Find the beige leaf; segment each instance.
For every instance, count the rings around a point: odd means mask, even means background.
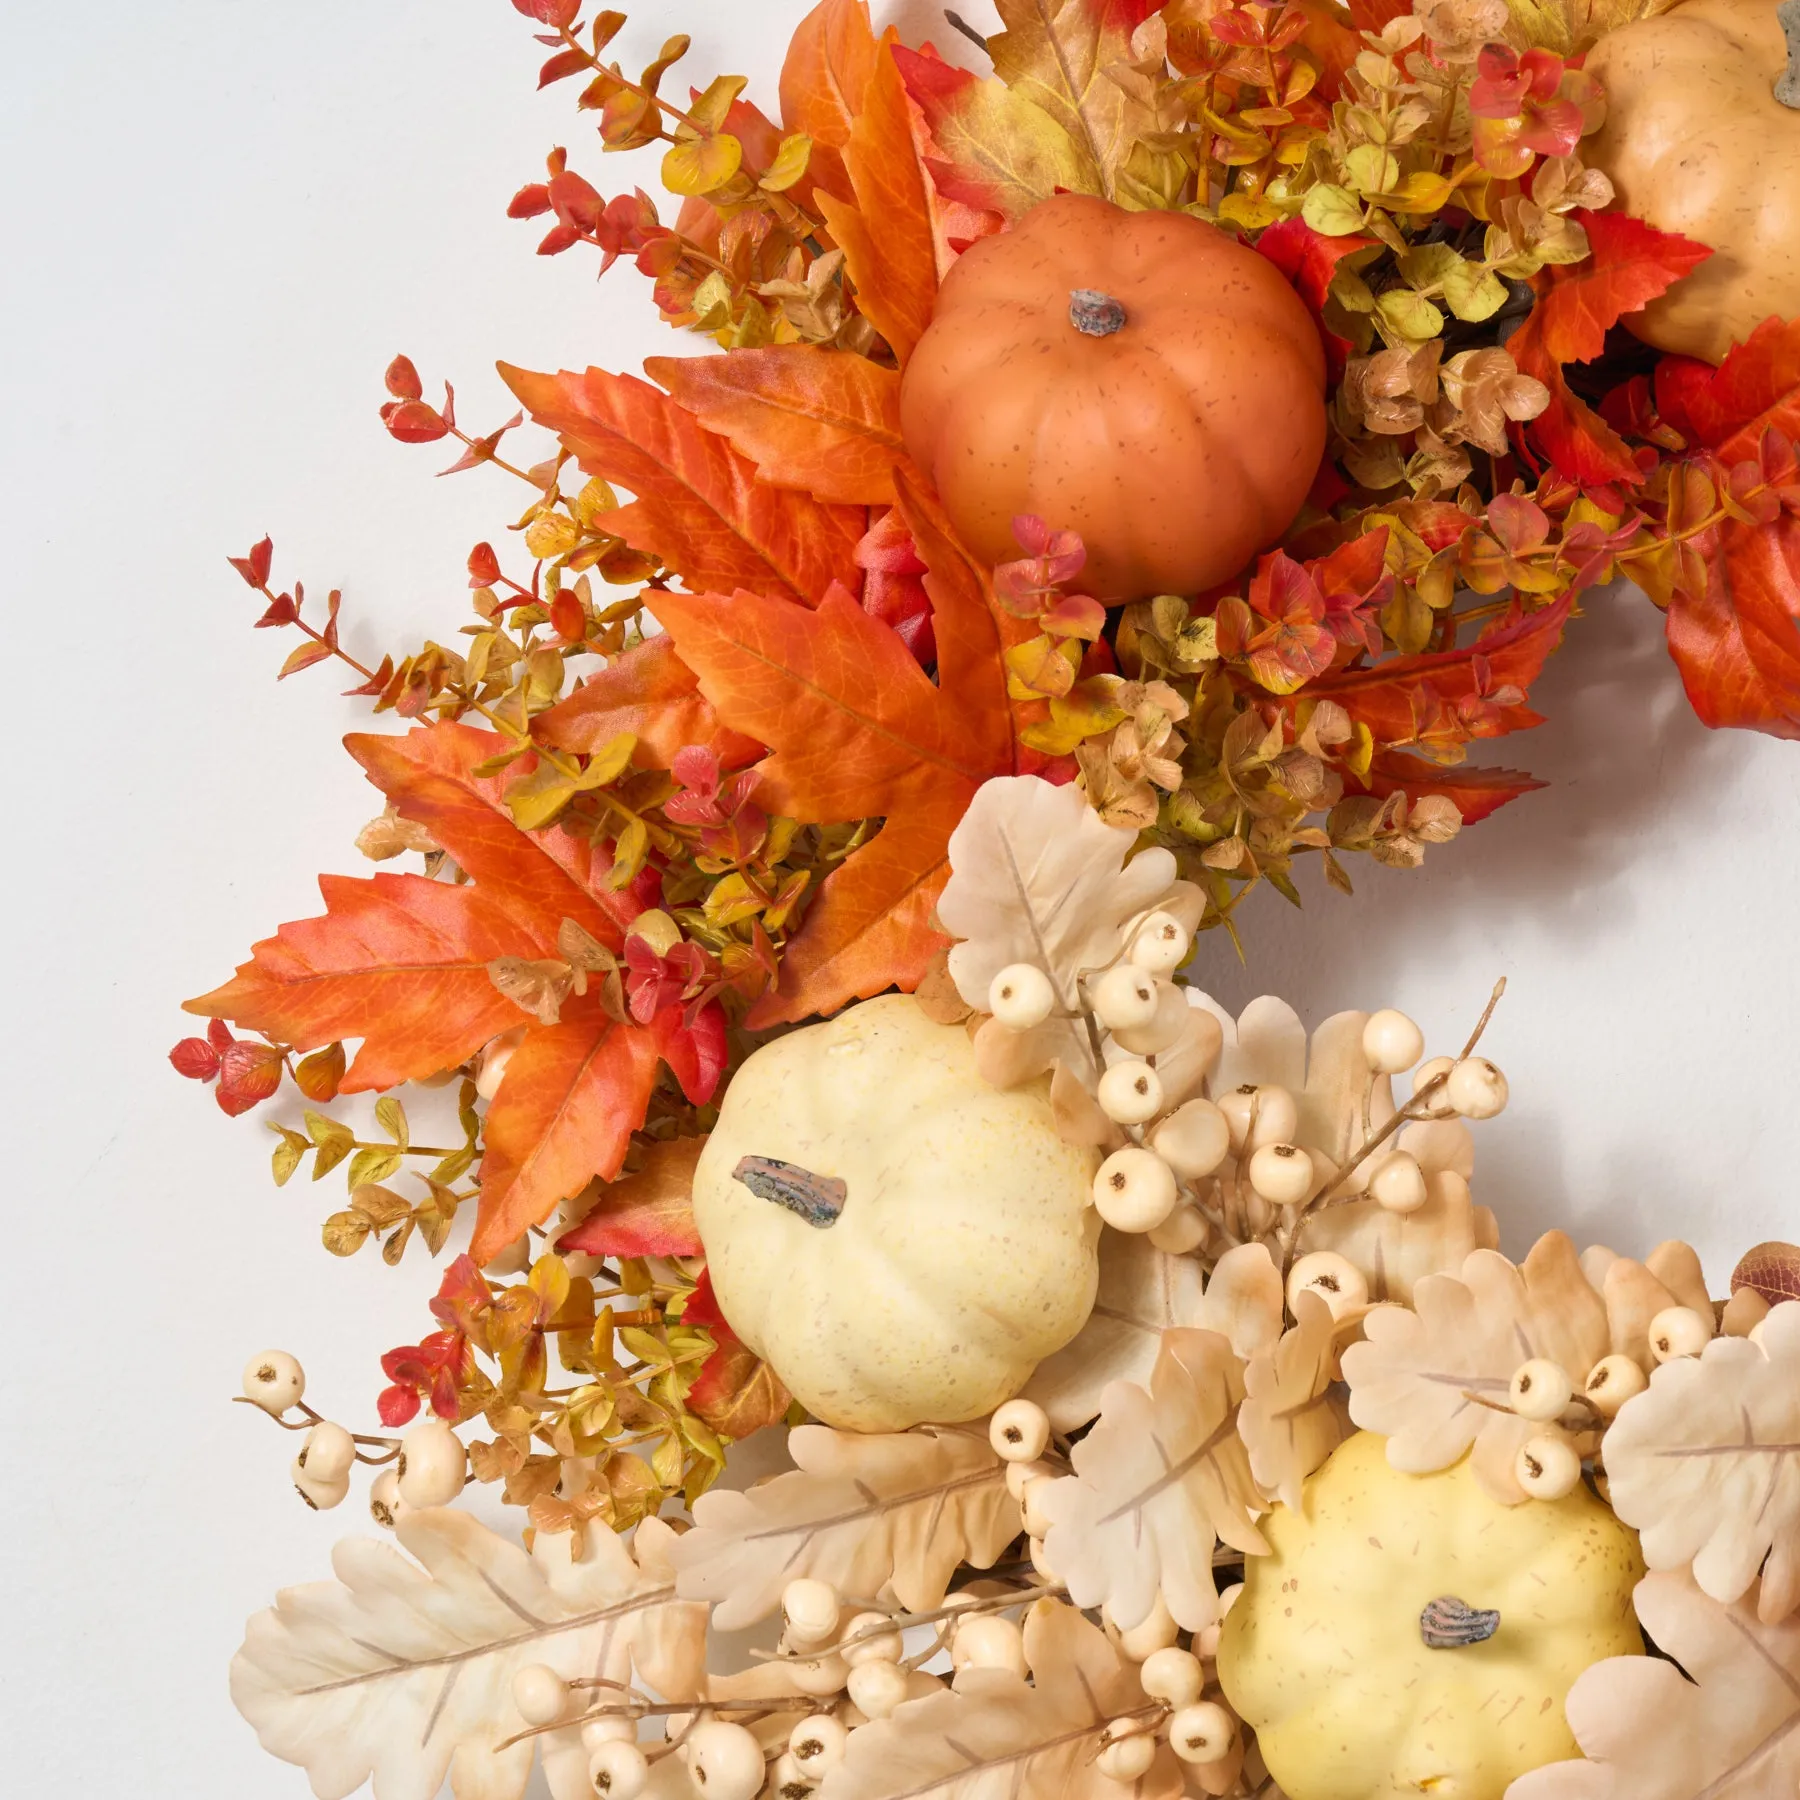
[[[555,959],[537,960],[508,956],[489,961],[487,969],[491,982],[500,993],[547,1026],[559,1023],[560,1005],[568,997],[575,973],[567,964]]]
[[[1800,1301],[1773,1308],[1761,1327],[1761,1347],[1745,1338],[1716,1337],[1699,1357],[1674,1359],[1654,1370],[1648,1388],[1624,1406],[1603,1441],[1614,1510],[1641,1534],[1646,1563],[1655,1571],[1691,1568],[1698,1587],[1720,1603],[1736,1602],[1762,1574],[1758,1611],[1765,1622],[1774,1623],[1800,1607]]]
[[[1603,1273],[1595,1280],[1596,1268],[1584,1252],[1583,1266],[1591,1283],[1601,1292],[1609,1323],[1609,1351],[1633,1357],[1647,1373],[1657,1365],[1649,1343],[1649,1325],[1659,1312],[1682,1303],[1643,1263],[1609,1254]],[[1580,1372],[1570,1371],[1579,1383],[1583,1378]]]
[[[1580,1675],[1565,1701],[1568,1721],[1587,1760],[1551,1764],[1514,1780],[1504,1800],[1774,1800],[1800,1792],[1800,1619],[1775,1626],[1759,1620],[1748,1598],[1728,1607],[1713,1601],[1683,1575],[1653,1572],[1636,1588],[1635,1605],[1641,1624],[1666,1657],[1633,1656],[1604,1659]]]
[[[960,1673],[954,1689],[903,1704],[891,1716],[853,1731],[843,1760],[828,1774],[820,1800],[1102,1800],[1173,1800],[1181,1791],[1180,1767],[1164,1745],[1146,1775],[1130,1785],[1109,1780],[1095,1765],[1101,1734],[1112,1718],[1152,1711],[1134,1670],[1099,1631],[1071,1607],[1045,1599],[1034,1604],[1025,1620],[1025,1649],[1034,1677],[1030,1684],[1008,1671],[974,1668]]]
[[[1251,1473],[1265,1497],[1299,1509],[1303,1479],[1319,1467],[1348,1433],[1348,1419],[1335,1392],[1335,1321],[1322,1297],[1305,1290],[1296,1296],[1296,1324],[1276,1345],[1251,1358],[1245,1370],[1245,1398],[1239,1412],[1238,1429],[1249,1455]]]
[[[1265,1245],[1243,1245],[1221,1256],[1208,1282],[1196,1258],[1163,1254],[1144,1235],[1107,1230],[1102,1233],[1099,1249],[1099,1282],[1095,1306],[1086,1326],[1071,1343],[1039,1365],[1024,1394],[1045,1408],[1055,1430],[1066,1433],[1098,1415],[1104,1390],[1111,1381],[1148,1382],[1166,1331],[1179,1327],[1203,1328],[1223,1334],[1241,1359],[1272,1346],[1280,1334],[1283,1317],[1283,1282]]]
[[[364,1539],[345,1539],[333,1552],[335,1580],[284,1590],[272,1608],[252,1618],[231,1669],[231,1697],[268,1752],[304,1768],[319,1795],[346,1795],[371,1778],[374,1800],[432,1800],[447,1776],[455,1800],[520,1800],[533,1767],[534,1739],[495,1748],[525,1727],[511,1700],[512,1677],[527,1664],[544,1663],[563,1676],[639,1682],[675,1699],[697,1696],[704,1675],[706,1609],[677,1599],[668,1553],[674,1536],[659,1520],[645,1521],[630,1548],[613,1535],[592,1534],[580,1561],[571,1560],[571,1537],[540,1532],[530,1554],[456,1509],[428,1509],[403,1515],[396,1526],[400,1547]]]
[[[1126,950],[1125,927],[1150,909],[1192,897],[1191,884],[1176,882],[1173,853],[1153,847],[1131,857],[1136,833],[1103,824],[1076,789],[1029,776],[992,779],[980,788],[949,842],[950,875],[936,910],[944,930],[961,940],[949,953],[949,971],[966,1003],[985,1011],[992,981],[1002,968],[1024,961],[1050,977],[1063,1013],[1077,1010],[1079,975],[1113,965]],[[1035,1073],[1059,1057],[1077,1068],[1092,1063],[1085,1035],[1071,1019],[1038,1028]]]
[[[1451,1466],[1473,1448],[1472,1468],[1483,1489],[1507,1505],[1526,1499],[1512,1467],[1518,1450],[1540,1427],[1512,1413],[1505,1403],[1510,1380],[1521,1363],[1541,1356],[1582,1374],[1607,1352],[1608,1334],[1604,1305],[1586,1280],[1571,1241],[1559,1231],[1543,1236],[1519,1267],[1494,1251],[1478,1250],[1466,1258],[1459,1275],[1433,1274],[1416,1284],[1411,1307],[1378,1306],[1363,1318],[1364,1340],[1343,1351],[1343,1371],[1350,1388],[1350,1415],[1357,1425],[1388,1437],[1387,1458],[1394,1468],[1423,1474]]]
[[[939,1605],[960,1562],[988,1568],[1022,1528],[1019,1504],[1006,1492],[1005,1467],[980,1432],[930,1428],[908,1433],[860,1435],[807,1424],[789,1433],[788,1450],[798,1467],[744,1493],[715,1489],[694,1503],[695,1527],[676,1543],[674,1557],[683,1598],[715,1602],[715,1623],[722,1629],[739,1629],[777,1611],[785,1584],[800,1575],[826,1580],[844,1594],[874,1597],[890,1584],[904,1607],[927,1611]]]
[[[1179,1625],[1200,1631],[1218,1616],[1211,1554],[1216,1538],[1248,1552],[1267,1548],[1253,1520],[1260,1503],[1236,1429],[1237,1407],[1243,1396],[1243,1365],[1217,1332],[1179,1328],[1165,1333],[1147,1387],[1121,1380],[1106,1387],[1098,1423],[1073,1451],[1074,1477],[1054,1480],[1043,1493],[1044,1510],[1051,1523],[1044,1552],[1078,1606],[1103,1606],[1118,1625],[1129,1629],[1149,1615],[1159,1591]]]
[[[1298,1254],[1332,1249],[1350,1260],[1367,1278],[1372,1300],[1411,1304],[1418,1284],[1428,1276],[1460,1270],[1470,1253],[1498,1248],[1498,1227],[1491,1210],[1474,1205],[1466,1179],[1452,1170],[1427,1171],[1427,1204],[1410,1214],[1396,1214],[1365,1198],[1317,1209],[1303,1224],[1295,1242]]]
[[[429,855],[442,848],[425,828],[414,821],[402,818],[391,804],[381,814],[368,822],[359,832],[355,841],[357,849],[371,861],[385,861],[407,852]]]

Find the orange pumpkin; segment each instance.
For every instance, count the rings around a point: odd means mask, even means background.
[[[1287,530],[1314,479],[1326,439],[1324,353],[1317,328],[1298,296],[1269,261],[1203,221],[1170,211],[1129,212],[1096,198],[1063,194],[1032,209],[1015,230],[977,241],[949,270],[934,315],[905,369],[901,393],[902,427],[910,455],[932,478],[964,541],[991,563],[1018,557],[1011,521],[1028,512],[1081,534],[1089,551],[1082,586],[1109,602],[1162,592],[1193,593],[1230,577]]]

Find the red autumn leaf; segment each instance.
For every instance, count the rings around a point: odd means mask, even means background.
[[[1734,346],[1716,370],[1691,358],[1665,357],[1658,366],[1655,378],[1656,407],[1667,422],[1733,462],[1755,456],[1764,429],[1772,426],[1791,438],[1800,436],[1800,321],[1771,318],[1758,325],[1744,344]]]
[[[1267,227],[1258,236],[1253,247],[1283,272],[1319,323],[1334,375],[1340,373],[1352,347],[1348,341],[1325,329],[1322,316],[1330,284],[1339,264],[1357,252],[1379,249],[1379,239],[1355,234],[1330,238],[1314,230],[1298,215]]]
[[[1362,789],[1380,799],[1401,790],[1411,799],[1434,795],[1452,800],[1466,825],[1478,823],[1506,804],[1528,792],[1543,788],[1548,784],[1517,770],[1471,766],[1446,767],[1400,751],[1389,750],[1376,754]]]
[[[480,1205],[470,1254],[484,1264],[595,1175],[609,1181],[622,1166],[633,1132],[644,1119],[666,1034],[679,1026],[679,1008],[667,1008],[649,1028],[617,1023],[606,1016],[597,993],[565,1002],[559,1024],[528,1029],[509,1062],[485,1121]]]
[[[227,1046],[219,1057],[219,1082],[215,1094],[218,1105],[229,1115],[236,1116],[274,1095],[279,1088],[283,1069],[283,1051],[275,1045],[251,1040],[239,1040]]]
[[[467,561],[470,587],[475,589],[495,585],[501,578],[501,570],[497,555],[490,544],[484,542],[476,544],[469,554]]]
[[[591,369],[584,374],[539,375],[503,365],[500,372],[536,422],[557,433],[584,470],[630,489],[635,501],[607,515],[607,526],[634,548],[659,557],[694,591],[744,589],[815,605],[835,580],[857,585],[854,551],[865,525],[860,510],[832,505],[757,480],[755,466],[666,395],[641,380]]]
[[[1678,593],[1665,616],[1667,640],[1695,713],[1708,727],[1750,727],[1781,738],[1800,738],[1800,518],[1786,515],[1765,526],[1729,522],[1706,558],[1708,578],[1704,594]]]
[[[207,1039],[199,1037],[189,1037],[178,1041],[169,1053],[169,1061],[179,1074],[188,1079],[210,1081],[218,1075],[220,1066],[219,1053]]]
[[[717,1347],[703,1364],[686,1397],[687,1407],[728,1442],[739,1440],[783,1420],[792,1404],[792,1396],[771,1368],[751,1351],[723,1321],[707,1326]]]
[[[877,52],[842,156],[855,199],[853,204],[822,191],[817,198],[835,242],[842,250],[860,310],[891,347],[898,362],[903,365],[929,322],[938,284],[937,248],[929,179],[920,157],[904,83],[892,50],[897,37],[891,27]]]
[[[1551,396],[1545,411],[1521,429],[1526,441],[1546,457],[1559,473],[1583,488],[1597,488],[1614,482],[1636,487],[1643,477],[1630,448],[1614,429],[1568,387],[1560,362],[1547,351],[1542,340],[1543,306],[1541,301],[1505,345],[1520,371],[1544,383]]]
[[[1504,623],[1466,648],[1389,659],[1373,667],[1324,676],[1306,686],[1306,699],[1332,698],[1357,721],[1368,726],[1378,743],[1387,746],[1418,742],[1463,708],[1482,707],[1455,736],[1464,738],[1500,736],[1541,723],[1540,716],[1510,698],[1482,708],[1486,696],[1510,691],[1523,695],[1559,643],[1573,601],[1568,599]]]
[[[1030,625],[996,614],[975,567],[902,477],[900,500],[928,574],[940,668],[934,685],[896,637],[840,589],[811,614],[743,592],[730,596],[665,596],[658,604],[679,651],[725,721],[769,744],[774,753],[759,769],[758,801],[768,810],[816,823],[884,817],[883,829],[830,876],[783,956],[781,989],[759,1001],[748,1017],[753,1027],[802,1018],[894,985],[914,986],[942,939],[929,920],[947,873],[947,839],[981,780],[1014,770],[1013,734],[1002,657],[1010,629],[1029,635]]]
[[[641,1169],[606,1186],[592,1213],[557,1240],[556,1250],[606,1257],[683,1257],[703,1254],[691,1206],[694,1169],[707,1139],[693,1136],[650,1145]]]
[[[422,384],[415,366],[406,355],[398,355],[389,363],[384,376],[384,383],[390,395],[400,401],[418,401],[422,399]]]
[[[270,574],[272,562],[272,540],[267,535],[252,547],[247,556],[227,558],[230,564],[251,587],[259,589],[266,585]]]
[[[515,10],[526,17],[556,29],[566,29],[574,23],[580,12],[580,0],[512,0]]]
[[[1410,0],[1347,0],[1349,15],[1358,32],[1378,33],[1395,18],[1406,15],[1412,10]]]
[[[1553,266],[1548,272],[1550,285],[1538,302],[1540,340],[1546,354],[1559,363],[1592,361],[1602,353],[1607,332],[1629,314],[1640,310],[1713,254],[1709,248],[1620,212],[1577,212],[1573,217],[1587,231],[1592,255],[1578,264]]]
[[[709,747],[725,766],[736,768],[755,761],[763,752],[763,745],[722,725],[711,704],[700,695],[697,677],[680,659],[670,636],[658,633],[616,657],[533,723],[540,739],[557,748],[592,754],[625,730],[639,738],[634,760],[643,767],[668,768],[683,747]]]
[[[723,355],[648,359],[645,370],[709,431],[727,437],[739,453],[755,463],[760,481],[805,491],[822,501],[860,505],[893,504],[893,468],[906,455],[900,432],[898,374],[850,352],[798,345],[733,350]]]

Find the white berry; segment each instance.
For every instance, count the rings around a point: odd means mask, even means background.
[[[1198,1765],[1217,1763],[1230,1753],[1236,1734],[1236,1723],[1231,1713],[1217,1702],[1203,1701],[1183,1707],[1172,1716],[1169,1723],[1169,1742],[1176,1756],[1186,1762]]]
[[[1315,1171],[1310,1157],[1304,1149],[1289,1143],[1266,1144],[1254,1152],[1248,1165],[1248,1177],[1252,1188],[1266,1199],[1279,1206],[1297,1205],[1311,1193],[1315,1183]]]
[[[782,1592],[782,1607],[789,1643],[797,1647],[810,1647],[822,1644],[834,1635],[841,1615],[841,1604],[837,1592],[828,1582],[804,1577],[790,1581]]]
[[[803,1766],[790,1750],[776,1758],[770,1770],[768,1788],[773,1800],[806,1800],[817,1790],[823,1779],[823,1771],[816,1775]]]
[[[1119,1782],[1135,1782],[1147,1772],[1155,1758],[1156,1741],[1140,1720],[1118,1719],[1107,1725],[1096,1760],[1096,1767],[1102,1775]]]
[[[1157,1010],[1148,1024],[1134,1028],[1123,1028],[1113,1032],[1113,1040],[1120,1048],[1138,1056],[1153,1055],[1172,1047],[1186,1034],[1195,1015],[1182,988],[1164,980],[1158,980]]]
[[[1128,1125],[1143,1123],[1155,1117],[1163,1109],[1164,1097],[1162,1083],[1154,1068],[1146,1061],[1132,1060],[1117,1063],[1108,1068],[1098,1083],[1097,1096],[1102,1110],[1115,1122]]]
[[[1241,1155],[1267,1144],[1293,1141],[1298,1129],[1298,1109],[1292,1094],[1280,1086],[1246,1084],[1222,1096],[1217,1103],[1229,1126],[1231,1148]]]
[[[1138,968],[1159,975],[1168,974],[1185,961],[1191,946],[1191,937],[1185,926],[1171,914],[1159,910],[1149,915],[1138,928],[1129,953],[1131,963]]]
[[[1047,1538],[1052,1521],[1045,1510],[1045,1497],[1058,1478],[1053,1476],[1041,1476],[1027,1485],[1020,1498],[1022,1521],[1028,1536],[1041,1540]]]
[[[1519,1366],[1511,1380],[1509,1394],[1512,1410],[1521,1417],[1536,1422],[1546,1422],[1560,1418],[1569,1405],[1573,1392],[1573,1383],[1567,1371],[1553,1360],[1535,1357]]]
[[[1003,968],[991,981],[988,997],[989,1010],[1000,1024],[1014,1031],[1028,1031],[1047,1019],[1057,1003],[1054,987],[1043,970],[1027,963],[1016,963]]]
[[[1438,1056],[1420,1065],[1413,1073],[1413,1097],[1418,1098],[1432,1082],[1445,1078],[1422,1104],[1422,1110],[1417,1110],[1412,1116],[1440,1119],[1453,1117],[1457,1110],[1450,1102],[1444,1089],[1448,1076],[1455,1066],[1455,1060],[1446,1056]]]
[[[592,1751],[587,1766],[588,1781],[598,1800],[634,1800],[644,1787],[650,1773],[647,1758],[635,1742],[614,1739],[602,1743]]]
[[[330,1480],[311,1475],[297,1455],[290,1467],[290,1476],[297,1493],[313,1510],[324,1511],[333,1509],[347,1497],[350,1479],[346,1473]]]
[[[809,1776],[817,1778],[843,1759],[848,1733],[844,1725],[828,1714],[819,1714],[804,1720],[794,1727],[788,1742],[788,1752]]]
[[[1712,1338],[1712,1322],[1693,1309],[1679,1306],[1665,1309],[1656,1314],[1651,1321],[1648,1334],[1650,1348],[1658,1363],[1698,1355]]]
[[[1177,1200],[1177,1182],[1169,1166],[1151,1151],[1134,1145],[1113,1152],[1102,1164],[1093,1182],[1094,1203],[1103,1220],[1117,1230],[1136,1233],[1146,1232],[1165,1221]]]
[[[1196,1180],[1214,1173],[1231,1148],[1231,1130],[1225,1114],[1209,1100],[1197,1097],[1184,1103],[1154,1129],[1150,1141],[1152,1149],[1183,1179]]]
[[[305,1390],[305,1374],[297,1359],[283,1351],[266,1351],[251,1359],[245,1367],[242,1379],[242,1391],[245,1397],[273,1416],[278,1416],[301,1401]]]
[[[1368,1192],[1383,1209],[1398,1214],[1409,1214],[1422,1208],[1429,1198],[1429,1187],[1421,1165],[1409,1152],[1395,1150],[1382,1157],[1370,1173]]]
[[[1175,1708],[1185,1707],[1198,1699],[1204,1687],[1204,1674],[1200,1660],[1190,1652],[1175,1646],[1168,1646],[1154,1651],[1139,1668],[1140,1681],[1147,1696]]]
[[[765,1782],[764,1755],[755,1737],[744,1726],[709,1718],[693,1726],[683,1743],[682,1753],[690,1778],[708,1800],[754,1800]]]
[[[570,1696],[567,1684],[553,1669],[543,1664],[531,1664],[520,1668],[514,1676],[511,1690],[514,1707],[529,1726],[540,1727],[555,1724],[563,1718],[568,1708]]]
[[[1155,976],[1127,963],[1109,970],[1093,983],[1090,994],[1092,1009],[1102,1024],[1111,1031],[1136,1029],[1149,1025],[1156,1016],[1159,984]]]
[[[1361,1271],[1345,1257],[1335,1251],[1317,1251],[1298,1258],[1290,1269],[1286,1292],[1290,1310],[1296,1310],[1297,1297],[1304,1291],[1314,1292],[1327,1303],[1335,1320],[1366,1307],[1369,1298],[1367,1282]]]
[[[348,1475],[355,1460],[356,1448],[352,1436],[344,1427],[331,1421],[320,1421],[309,1433],[295,1463],[316,1479],[329,1482]]]
[[[844,1633],[841,1653],[852,1674],[861,1666],[870,1662],[898,1663],[904,1654],[903,1640],[899,1631],[886,1629],[890,1623],[888,1615],[876,1612],[864,1612],[853,1617]]]
[[[1132,1662],[1141,1663],[1156,1651],[1174,1644],[1180,1630],[1159,1590],[1148,1614],[1134,1626],[1116,1628],[1116,1641],[1121,1652]]]
[[[1556,1434],[1542,1434],[1529,1439],[1516,1455],[1514,1469],[1519,1485],[1533,1498],[1550,1501],[1561,1499],[1573,1490],[1581,1477],[1581,1459],[1568,1439]]]
[[[834,1695],[842,1689],[848,1676],[849,1666],[843,1657],[831,1649],[815,1653],[803,1653],[798,1657],[783,1664],[783,1668],[794,1688],[800,1692],[815,1697]]]
[[[996,1410],[990,1422],[989,1432],[990,1442],[996,1453],[1008,1462],[1027,1463],[1040,1458],[1048,1442],[1050,1429],[1047,1416],[1042,1408],[1030,1400],[1016,1399],[1004,1403]]]
[[[583,1720],[579,1728],[579,1736],[583,1746],[590,1754],[604,1744],[618,1741],[635,1745],[637,1738],[637,1721],[625,1713],[596,1713]]]
[[[908,1697],[908,1672],[895,1661],[869,1660],[854,1665],[849,1672],[846,1691],[852,1704],[871,1721],[887,1718]]]
[[[1411,1068],[1418,1063],[1424,1052],[1423,1034],[1417,1024],[1405,1014],[1393,1009],[1381,1009],[1369,1016],[1362,1033],[1362,1049],[1370,1069],[1378,1074],[1396,1074]]]
[[[1015,1622],[997,1616],[978,1616],[958,1623],[951,1645],[952,1666],[959,1670],[970,1667],[1008,1670],[1024,1679],[1027,1669],[1021,1629]]]
[[[466,1454],[460,1440],[445,1422],[431,1418],[413,1427],[402,1437],[400,1455],[396,1464],[400,1494],[409,1506],[428,1507],[448,1504],[460,1494],[466,1482]]]
[[[1181,1256],[1190,1254],[1206,1240],[1209,1229],[1206,1219],[1193,1205],[1178,1205],[1165,1220],[1147,1234],[1152,1245],[1164,1254]]]
[[[1583,1386],[1583,1392],[1602,1418],[1613,1418],[1627,1401],[1647,1388],[1648,1379],[1639,1363],[1632,1357],[1621,1354],[1611,1354],[1598,1361],[1589,1372]]]
[[[410,1509],[400,1497],[398,1473],[391,1466],[382,1470],[371,1485],[369,1493],[369,1512],[374,1522],[384,1529],[393,1529],[402,1515]]]
[[[1505,1075],[1492,1063],[1478,1056],[1459,1060],[1451,1070],[1444,1089],[1446,1099],[1458,1114],[1468,1119],[1485,1120],[1498,1115],[1507,1105],[1509,1090]]]
[[[1059,1472],[1047,1461],[1039,1460],[1025,1463],[1007,1463],[1005,1470],[1005,1481],[1009,1494],[1016,1500],[1022,1500],[1026,1489],[1032,1481],[1047,1476],[1054,1476]]]

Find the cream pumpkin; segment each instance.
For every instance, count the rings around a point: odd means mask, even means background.
[[[1278,1505],[1262,1524],[1273,1554],[1248,1559],[1244,1591],[1225,1621],[1217,1666],[1228,1700],[1255,1729],[1268,1769],[1291,1800],[1372,1800],[1431,1794],[1441,1800],[1500,1800],[1512,1779],[1547,1762],[1580,1756],[1562,1704],[1578,1674],[1605,1657],[1643,1652],[1631,1595],[1644,1570],[1636,1537],[1582,1486],[1560,1501],[1506,1507],[1484,1494],[1465,1461],[1436,1475],[1411,1475],[1389,1467],[1383,1438],[1365,1431],[1347,1440],[1306,1484],[1301,1511]]]
[[[1622,210],[1711,247],[1713,256],[1624,323],[1647,344],[1717,363],[1766,316],[1800,316],[1800,110],[1776,98],[1776,82],[1789,68],[1789,51],[1774,0],[1686,0],[1672,11],[1633,23],[1605,36],[1587,57],[1586,70],[1600,81],[1608,102],[1605,126],[1582,145],[1582,156],[1612,178]]]
[[[979,1079],[966,1032],[932,1022],[910,997],[888,995],[764,1045],[735,1074],[694,1177],[693,1208],[725,1319],[816,1417],[832,1425],[869,1432],[979,1418],[1022,1388],[1038,1362],[1068,1342],[1086,1322],[1096,1294],[1098,1220],[1089,1202],[1097,1154],[1065,1144],[1055,1131],[1045,1081],[1001,1092]]]

